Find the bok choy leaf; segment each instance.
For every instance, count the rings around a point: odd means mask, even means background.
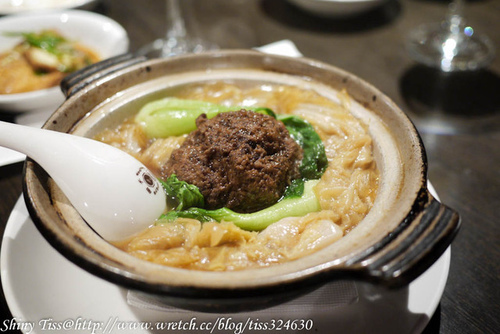
[[[178,218],[191,218],[199,220],[203,222],[212,221],[231,221],[237,226],[245,230],[254,231],[259,231],[276,222],[285,217],[301,217],[308,213],[320,210],[320,205],[315,195],[313,187],[320,181],[316,180],[309,180],[304,183],[304,190],[302,196],[298,197],[296,196],[288,197],[269,207],[259,211],[251,213],[237,213],[227,208],[223,208],[214,210],[208,210],[197,207],[192,207],[188,209],[180,211],[171,211],[161,216],[155,225],[164,224],[173,221]]]

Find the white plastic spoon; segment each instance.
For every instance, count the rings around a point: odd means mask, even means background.
[[[166,196],[160,183],[144,165],[132,156],[116,148],[98,141],[65,133],[23,126],[0,121],[0,145],[23,153],[35,160],[50,176],[61,189],[72,204],[89,225],[102,237],[109,241],[119,241],[127,238],[151,225],[166,209]]]

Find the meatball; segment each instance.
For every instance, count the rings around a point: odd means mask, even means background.
[[[225,207],[241,213],[254,212],[276,203],[292,180],[300,176],[299,167],[302,157],[302,149],[291,137],[283,123],[270,116],[243,109],[239,111],[221,113],[211,119],[207,119],[205,113],[196,119],[197,129],[190,133],[181,147],[173,151],[171,157],[161,171],[161,177],[165,178],[174,173],[180,180],[196,185],[205,198],[205,208],[214,209]]]

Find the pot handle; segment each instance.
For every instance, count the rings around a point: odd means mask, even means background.
[[[461,220],[457,212],[439,202],[424,188],[421,192],[410,213],[396,229],[379,242],[346,264],[348,268],[353,268],[356,272],[361,274],[363,280],[374,281],[392,288],[404,287],[428,269],[434,262],[438,260],[451,243],[460,228]]]
[[[61,82],[60,87],[64,95],[68,98],[76,93],[91,83],[101,78],[126,67],[145,61],[147,58],[143,56],[138,56],[133,53],[126,53],[106,59],[88,66],[80,70],[74,72],[65,77]]]

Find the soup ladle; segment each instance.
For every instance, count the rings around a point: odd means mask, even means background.
[[[82,217],[100,236],[109,241],[119,241],[130,237],[151,225],[166,210],[166,196],[161,184],[142,163],[124,151],[96,140],[60,132],[19,125],[0,121],[0,145],[23,153],[35,161],[48,173]]]

